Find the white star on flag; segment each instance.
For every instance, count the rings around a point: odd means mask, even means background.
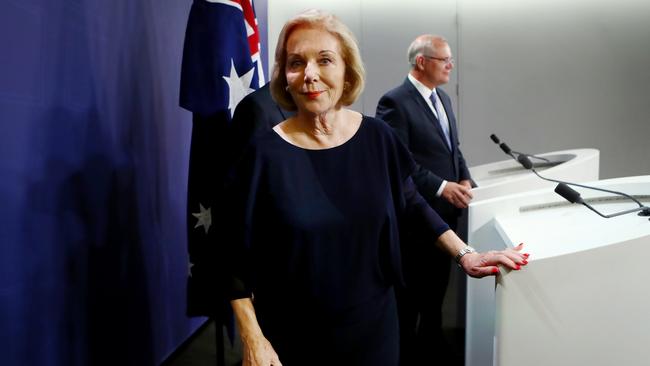
[[[193,216],[197,218],[197,222],[194,228],[197,228],[203,226],[205,231],[206,236],[211,225],[211,208],[206,209],[201,205],[203,204],[199,204],[200,208],[200,212],[198,213],[192,213]]]
[[[254,91],[254,89],[250,88],[251,82],[254,75],[255,66],[252,68],[241,77],[238,75],[234,65],[234,61],[231,59],[230,77],[223,76],[224,80],[228,83],[229,89],[229,101],[228,108],[231,112],[231,118],[234,113],[235,108],[240,101],[248,94]]]

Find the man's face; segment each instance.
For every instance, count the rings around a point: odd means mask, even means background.
[[[424,63],[424,74],[428,81],[436,87],[445,84],[449,82],[450,74],[454,67],[452,55],[449,45],[445,42],[434,44],[436,51],[431,54],[431,51],[423,53]]]

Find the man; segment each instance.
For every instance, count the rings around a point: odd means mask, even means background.
[[[450,226],[452,230],[456,230],[461,210],[467,207],[472,198],[470,174],[459,147],[457,127],[449,96],[438,87],[447,83],[454,65],[450,47],[444,38],[432,35],[421,35],[414,40],[407,51],[411,69],[404,83],[386,93],[378,103],[376,116],[390,124],[411,152],[416,163],[413,178],[420,193]],[[430,238],[406,237],[403,244],[403,257],[406,288],[398,290],[398,303],[402,342],[402,365],[427,365],[425,351],[432,364],[444,360],[446,365],[452,359],[442,333],[441,325],[442,321],[441,308],[449,278],[450,260],[432,244]]]
[[[257,136],[271,129],[276,125],[292,116],[295,113],[286,111],[280,108],[272,98],[270,93],[269,84],[267,83],[259,89],[249,94],[240,101],[235,110],[231,124],[229,133],[230,143],[229,149],[232,156],[231,161],[234,163],[241,155],[245,150],[246,146]]]

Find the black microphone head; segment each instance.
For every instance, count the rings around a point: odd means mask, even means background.
[[[579,193],[568,186],[567,184],[563,183],[559,183],[556,187],[554,191],[568,201],[572,203],[582,203],[583,201]]]
[[[511,155],[512,153],[512,151],[507,144],[503,143],[502,142],[499,146],[507,155]]]
[[[519,154],[517,158],[517,160],[525,169],[529,170],[533,168],[533,165],[531,161],[527,156],[523,154]]]
[[[499,144],[500,142],[499,138],[494,134],[492,134],[491,133],[490,138],[495,144]]]

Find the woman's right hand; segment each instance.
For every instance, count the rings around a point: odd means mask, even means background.
[[[242,342],[243,359],[242,366],[282,366],[278,356],[268,340],[264,336],[257,320],[252,302],[250,298],[243,298],[230,301],[236,319]]]
[[[242,366],[280,366],[282,365],[277,354],[268,340],[262,335],[258,335],[250,337],[242,337],[242,349],[243,357]]]

